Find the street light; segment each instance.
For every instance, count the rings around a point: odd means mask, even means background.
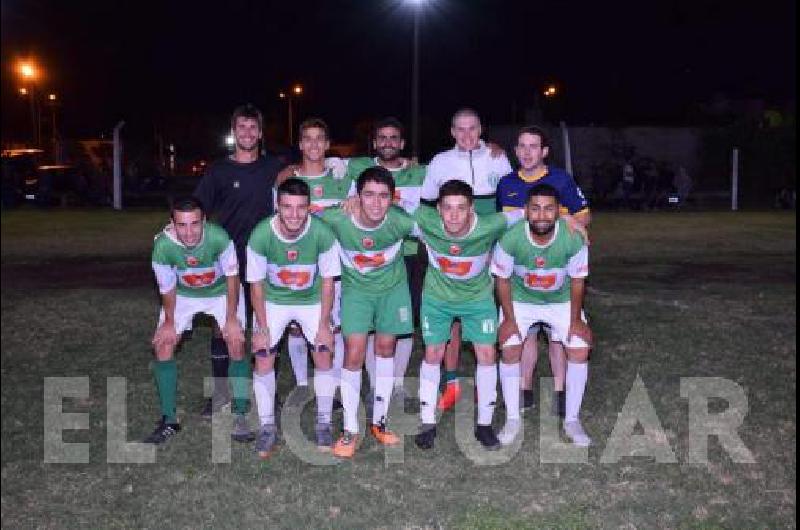
[[[30,96],[30,101],[33,143],[36,147],[40,147],[41,132],[40,131],[40,118],[35,88],[35,83],[40,76],[39,70],[35,63],[31,60],[21,60],[17,66],[17,70],[22,80],[26,86],[20,89],[19,94]]]
[[[288,143],[290,147],[293,145],[293,100],[303,94],[304,90],[303,86],[299,84],[295,84],[288,92],[281,91],[278,95],[280,99],[285,99],[287,102],[288,128]]]
[[[554,84],[550,84],[545,87],[545,88],[543,92],[543,95],[548,98],[552,98],[558,95],[558,89],[556,85]]]

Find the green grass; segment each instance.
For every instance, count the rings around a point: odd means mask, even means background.
[[[152,236],[164,221],[163,212],[19,211],[2,214],[2,527],[188,527],[585,528],[795,528],[796,436],[796,221],[794,215],[766,213],[597,214],[593,228],[591,292],[587,304],[596,337],[582,417],[595,442],[586,464],[541,464],[538,413],[525,418],[526,438],[520,451],[507,465],[474,466],[456,447],[452,414],[445,415],[434,452],[422,453],[407,439],[403,464],[384,464],[384,452],[368,439],[354,460],[331,467],[308,466],[284,448],[266,463],[255,462],[251,446],[233,445],[231,464],[211,464],[211,428],[196,416],[202,397],[201,378],[208,374],[208,326],[200,325],[179,352],[179,413],[185,429],[159,453],[157,465],[106,464],[106,377],[127,377],[128,437],[132,442],[151,430],[158,413],[148,347],[159,301],[146,273]],[[688,463],[688,405],[679,395],[680,377],[715,376],[734,380],[746,390],[750,410],[739,433],[757,462],[737,465],[712,439],[708,466]],[[612,466],[599,461],[626,396],[638,373],[644,382],[678,463],[658,464],[647,458],[627,458]],[[92,386],[89,400],[65,399],[65,412],[90,412],[90,431],[65,431],[64,441],[92,443],[89,464],[44,464],[42,394],[44,376],[89,376]],[[293,384],[289,368],[282,368],[278,391],[285,396]],[[103,279],[109,270],[122,274],[138,266],[129,283]],[[546,361],[538,376],[550,376]],[[410,373],[417,374],[418,349]],[[30,266],[43,279],[24,273]]]

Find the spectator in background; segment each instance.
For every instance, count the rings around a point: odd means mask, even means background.
[[[623,203],[626,208],[631,208],[631,197],[634,191],[636,182],[635,171],[632,162],[629,160],[624,163],[622,170],[622,181]]]
[[[672,183],[673,187],[679,198],[679,204],[684,205],[693,186],[693,182],[691,177],[685,167],[681,165],[676,172]]]

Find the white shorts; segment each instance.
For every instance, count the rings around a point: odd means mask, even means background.
[[[299,305],[281,305],[272,303],[267,301],[265,304],[267,315],[267,323],[270,335],[270,350],[276,347],[290,323],[295,322],[300,328],[305,337],[309,342],[313,342],[319,329],[321,304]]]
[[[223,295],[215,297],[191,297],[176,295],[176,303],[174,316],[176,333],[180,334],[187,330],[191,329],[194,316],[201,313],[209,315],[213,317],[221,330],[225,326],[227,315],[227,296]],[[246,325],[245,314],[245,302],[243,293],[240,289],[237,310],[237,319],[244,330]],[[158,323],[159,327],[164,321],[164,311],[162,306],[160,310]]]
[[[589,347],[587,343],[579,337],[574,337],[568,342],[566,341],[569,331],[571,319],[571,302],[547,304],[528,304],[514,301],[513,305],[517,326],[521,333],[526,333],[528,329],[535,325],[544,324],[550,328],[550,341],[563,343],[567,348],[582,348]],[[520,337],[510,337],[503,346],[512,346],[521,344]],[[501,308],[499,318],[502,323],[504,319]],[[581,314],[584,322],[586,321],[585,315],[582,310]]]

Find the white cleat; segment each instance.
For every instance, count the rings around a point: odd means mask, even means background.
[[[512,445],[518,436],[521,428],[521,420],[507,420],[505,425],[497,436],[501,444],[505,446]]]
[[[587,447],[591,445],[591,438],[587,435],[579,420],[564,423],[564,431],[567,437],[571,440],[574,445],[581,447]]]

